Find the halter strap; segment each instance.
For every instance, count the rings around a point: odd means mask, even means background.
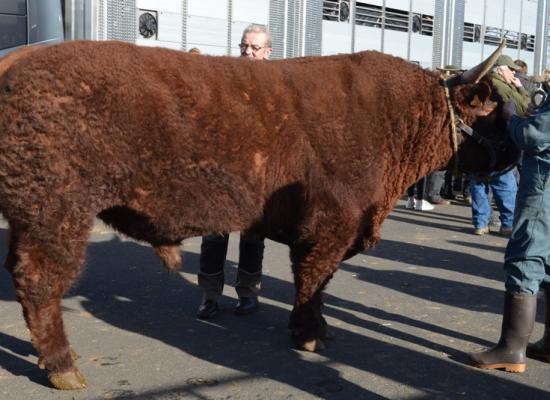
[[[442,79],[445,95],[450,117],[451,139],[452,146],[454,158],[453,175],[458,175],[460,171],[459,172],[458,149],[458,137],[457,120],[450,96],[450,91],[446,79]]]

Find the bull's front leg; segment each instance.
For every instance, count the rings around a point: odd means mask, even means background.
[[[70,235],[60,234],[49,236],[52,242],[45,244],[43,240],[39,240],[35,234],[13,229],[11,233],[9,249],[5,265],[13,279],[17,298],[22,306],[24,316],[31,334],[31,341],[39,354],[39,367],[47,371],[50,382],[58,389],[82,389],[86,387],[85,378],[75,366],[76,353],[71,349],[63,326],[61,299],[76,277],[84,252],[87,239],[87,233],[92,224],[84,224],[72,227]]]
[[[321,311],[322,305],[322,292],[335,271],[354,238],[354,233],[348,230],[349,225],[346,224],[332,230],[324,237],[317,240],[312,244],[307,242],[298,243],[291,247],[291,256],[296,292],[296,297],[293,310],[290,317],[289,326],[294,343],[298,348],[308,351],[315,351],[324,349],[323,339],[331,339],[333,335],[330,331]]]

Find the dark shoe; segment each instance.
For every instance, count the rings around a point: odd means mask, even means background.
[[[257,297],[240,297],[235,309],[234,312],[235,315],[246,315],[250,314],[255,311],[259,308],[259,303]]]
[[[204,300],[200,305],[197,311],[197,317],[200,319],[210,319],[214,318],[217,314],[219,310],[218,304],[217,301],[213,300]]]
[[[543,338],[537,342],[532,344],[528,344],[526,353],[528,357],[546,361],[550,363],[550,288],[543,288],[545,303],[544,307],[545,311],[544,315],[545,321],[545,329]]]
[[[496,346],[486,351],[469,355],[475,367],[486,369],[503,369],[508,372],[516,372],[523,373],[526,369],[526,349],[530,335],[532,331],[535,319],[537,300],[536,295],[516,294],[506,292],[505,296],[502,327],[500,340]]]
[[[455,200],[456,198],[456,197],[452,190],[449,187],[449,189],[442,191],[441,196],[442,198],[450,200]]]

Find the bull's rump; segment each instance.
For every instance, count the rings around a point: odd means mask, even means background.
[[[215,59],[196,63],[186,54],[158,49],[144,49],[120,43],[101,43],[87,42],[65,44],[35,51],[32,58],[23,58],[7,69],[0,83],[1,124],[2,137],[0,148],[0,187],[5,213],[14,216],[42,202],[70,203],[85,204],[95,213],[112,206],[124,205],[150,217],[161,225],[173,225],[174,216],[181,219],[180,228],[184,235],[200,230],[214,231],[242,229],[260,217],[267,197],[268,163],[275,162],[278,166],[273,171],[285,187],[285,162],[290,159],[296,168],[296,159],[281,156],[282,141],[265,140],[272,130],[253,117],[257,103],[247,92],[233,97],[229,90],[239,93],[238,89],[223,86],[236,84],[236,80],[220,79],[219,85],[201,76],[201,71],[230,69],[249,64],[242,61]],[[210,76],[220,76],[224,73],[210,72]],[[267,149],[261,140],[274,146]],[[293,152],[299,151],[293,139]]]

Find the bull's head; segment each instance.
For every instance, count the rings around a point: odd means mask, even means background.
[[[452,102],[452,107],[457,117],[457,126],[461,132],[458,139],[460,145],[457,152],[448,167],[453,169],[456,162],[460,172],[477,174],[482,176],[494,172],[502,172],[515,165],[519,155],[519,150],[511,140],[506,129],[506,122],[502,116],[503,100],[493,87],[491,80],[487,75],[505,46],[504,40],[494,53],[479,65],[461,74],[455,76],[446,82],[450,90]]]

